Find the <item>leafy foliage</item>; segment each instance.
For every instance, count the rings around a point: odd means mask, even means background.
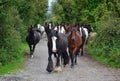
[[[27,27],[31,25],[33,25],[37,23],[43,23],[45,19],[45,13],[47,6],[47,0],[32,0],[34,1],[28,0],[0,0],[0,34],[1,32],[0,37],[0,66],[3,65],[5,65],[12,62],[17,59],[19,59],[20,54],[18,50],[20,50],[21,44],[23,42],[25,42],[25,37],[27,33]]]

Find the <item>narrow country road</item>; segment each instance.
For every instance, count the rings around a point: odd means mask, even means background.
[[[59,73],[54,73],[56,72],[49,73],[46,71],[48,54],[47,49],[47,42],[45,38],[43,39],[42,39],[36,47],[34,54],[34,57],[29,59],[26,63],[25,66],[25,68],[21,71],[15,74],[7,74],[2,77],[0,77],[0,81],[120,81],[120,70],[108,67],[96,61],[90,57],[87,50],[85,48],[85,55],[81,57],[78,57],[78,63],[74,68],[70,68],[70,65],[65,68],[62,69],[63,71]]]

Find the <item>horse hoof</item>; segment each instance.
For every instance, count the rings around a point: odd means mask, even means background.
[[[65,65],[63,66],[66,67],[69,65],[67,64]]]
[[[48,72],[52,72],[53,70],[53,62],[51,61],[49,61],[46,69]]]
[[[71,68],[74,68],[74,65],[71,65]]]
[[[61,67],[55,67],[54,71],[57,72],[61,72],[62,71]]]
[[[47,68],[48,69],[46,69],[49,73],[53,71]]]

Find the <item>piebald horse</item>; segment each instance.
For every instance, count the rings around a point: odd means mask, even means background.
[[[57,32],[59,31],[54,30],[54,27],[53,29],[52,24],[48,23],[46,23],[45,26],[45,31],[47,35],[48,40],[47,44],[48,48],[48,64],[46,69],[48,72],[52,72],[53,70],[58,72],[63,70],[61,69],[60,64],[61,66],[60,60],[60,56],[62,61],[63,59],[63,64],[64,66],[69,63],[69,57],[67,52],[68,42],[67,38],[64,34]],[[53,64],[52,55],[54,55],[56,59],[55,70],[53,67]]]
[[[57,32],[61,33],[65,34],[65,26],[62,24],[57,24],[54,28],[54,30],[59,31]]]

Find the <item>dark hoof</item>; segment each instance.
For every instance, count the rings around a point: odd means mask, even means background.
[[[77,63],[74,64],[77,65]]]
[[[48,72],[52,72],[53,70],[48,68],[46,69]]]
[[[72,63],[71,68],[74,68],[74,65]]]
[[[51,62],[53,61],[49,62],[46,70],[49,72],[52,72],[53,70],[53,62]]]

